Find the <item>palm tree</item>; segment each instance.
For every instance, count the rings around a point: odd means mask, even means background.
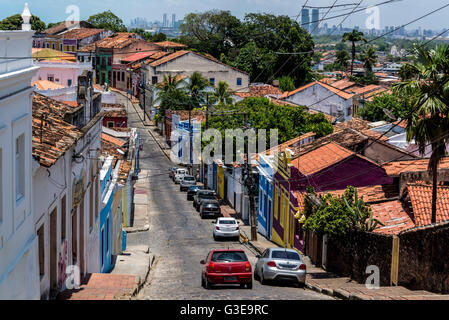
[[[184,109],[186,104],[188,100],[185,86],[186,86],[185,82],[177,76],[173,76],[169,74],[170,75],[164,75],[164,81],[156,84],[156,88],[159,89],[156,97],[153,102],[160,102],[159,107],[159,113],[163,118],[165,115],[165,110],[169,108],[174,109]]]
[[[413,139],[419,148],[419,152],[423,155],[428,145],[430,145],[432,151],[428,166],[428,171],[431,176],[433,181],[432,200],[432,211],[431,222],[436,223],[437,184],[438,172],[438,166],[442,159],[446,153],[446,146],[449,141],[448,135],[446,131],[449,126],[449,45],[443,45],[431,50],[420,48],[415,48],[416,62],[410,66],[411,73],[416,75],[416,78],[409,79],[394,86],[394,91],[408,95],[417,94],[417,99],[412,103],[413,111],[408,121],[406,130],[408,143]]]
[[[219,104],[232,104],[233,102],[233,98],[232,100],[231,96],[233,92],[229,89],[229,85],[224,81],[220,81],[215,89],[214,96],[217,100]]]
[[[360,57],[360,58],[364,63],[364,67],[366,71],[371,72],[372,72],[373,68],[373,67],[377,62],[377,58],[378,58],[375,51],[373,47],[370,47],[362,53]]]
[[[171,90],[178,89],[180,88],[183,83],[184,85],[184,80],[180,79],[180,77],[178,76],[174,76],[170,74],[166,75],[164,75],[164,80],[156,85],[157,88],[164,92],[167,92]]]
[[[346,50],[338,50],[336,54],[336,60],[335,62],[342,68],[346,70],[349,64],[348,61],[351,58]]]
[[[205,78],[204,78],[200,72],[195,72],[190,76],[190,80],[187,84],[186,89],[189,94],[190,94],[192,101],[192,106],[190,107],[199,107],[203,102],[204,104],[204,91],[208,86],[209,88],[209,81]]]
[[[411,63],[406,63],[400,68],[399,73],[399,75],[400,77],[403,81],[408,80],[416,76],[416,70],[413,65],[409,64]]]
[[[363,32],[358,31],[354,29],[352,32],[348,32],[343,35],[343,39],[342,40],[343,42],[350,41],[352,44],[352,48],[351,53],[352,57],[351,68],[351,77],[353,74],[353,67],[356,54],[356,42],[358,42],[362,41],[366,43],[367,41],[363,36]]]

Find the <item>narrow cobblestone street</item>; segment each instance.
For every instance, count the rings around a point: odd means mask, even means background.
[[[168,170],[172,165],[163,153],[157,143],[142,123],[131,103],[122,96],[117,95],[117,102],[128,106],[128,111],[130,126],[139,128],[144,148],[141,154],[140,163],[142,170],[148,170],[148,179],[149,215],[150,227],[148,231],[129,234],[127,240],[129,245],[149,245],[150,251],[156,258],[148,280],[138,295],[138,299],[244,299],[333,299],[329,297],[304,288],[299,288],[293,285],[262,285],[255,280],[252,290],[242,289],[238,286],[219,286],[209,290],[203,289],[200,282],[201,272],[200,260],[204,259],[209,250],[216,248],[233,248],[244,249],[254,267],[256,251],[241,244],[237,241],[214,241],[212,235],[212,219],[202,220],[194,208],[191,201],[186,201],[186,192],[179,192],[179,186],[174,184],[168,176]]]

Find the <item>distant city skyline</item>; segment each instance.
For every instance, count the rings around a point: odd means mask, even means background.
[[[170,21],[174,13],[179,21],[187,14],[191,12],[200,12],[214,9],[221,10],[229,10],[234,15],[241,19],[245,14],[250,12],[267,13],[278,15],[288,15],[294,19],[298,16],[305,1],[289,0],[229,0],[225,1],[211,0],[128,0],[125,7],[123,1],[115,0],[100,1],[90,0],[26,0],[33,14],[40,17],[45,23],[64,21],[70,15],[64,11],[70,5],[77,5],[80,9],[80,19],[87,20],[90,15],[110,10],[120,17],[127,26],[133,18],[144,18],[148,21],[163,21],[163,15],[167,14],[167,20]],[[390,26],[398,26],[414,19],[445,4],[444,0],[423,1],[419,0],[404,0],[397,2],[380,6],[380,29]],[[438,30],[449,27],[446,22],[446,18],[449,13],[449,7],[407,27],[408,30],[418,28]],[[0,20],[8,16],[22,12],[25,1],[0,0],[1,15]],[[343,24],[344,28],[358,26],[363,29],[368,15],[364,10],[350,16]],[[308,0],[308,6],[330,6],[335,0]],[[339,7],[331,10],[327,17],[331,17],[346,13],[350,10]],[[342,17],[321,22],[320,27],[326,22],[329,27],[341,23]],[[361,8],[385,1],[364,0],[361,4]],[[320,13],[320,17],[328,10],[322,9]],[[338,1],[337,5],[349,2]]]

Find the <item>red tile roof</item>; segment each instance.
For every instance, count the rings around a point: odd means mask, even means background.
[[[31,83],[32,86],[36,86],[38,90],[52,90],[64,88],[64,86],[55,82],[50,81],[46,80],[39,80]]]
[[[180,57],[189,53],[190,53],[190,51],[182,50],[175,52],[165,56],[149,64],[153,67],[155,67],[163,64]]]
[[[304,90],[316,84],[320,85],[330,91],[334,93],[342,98],[347,100],[348,99],[352,98],[355,94],[348,93],[342,90],[336,88],[332,86],[319,81],[315,81],[313,82],[308,84],[293,91],[288,92],[284,92],[281,98],[286,98]],[[334,84],[335,83],[331,84],[334,85]]]
[[[129,63],[135,62],[141,60],[142,60],[155,54],[158,51],[151,51],[147,52],[139,52],[131,55],[124,58],[122,58],[122,62]]]
[[[121,49],[126,47],[135,42],[144,41],[144,40],[139,39],[135,33],[116,33],[116,34],[103,39],[97,41],[81,48],[78,52],[94,52],[96,48],[101,48],[110,49],[112,48],[117,49]]]
[[[331,142],[320,147],[302,155],[293,160],[292,159],[292,163],[302,174],[306,175],[310,175],[320,171],[341,161],[353,155],[353,152],[333,142]]]
[[[38,158],[39,163],[43,166],[48,167],[54,165],[59,158],[69,149],[75,144],[77,140],[83,136],[83,133],[75,126],[63,120],[66,113],[73,111],[73,107],[39,94],[35,93],[33,97],[32,112],[32,133],[33,137],[32,144],[32,153],[34,157]],[[42,121],[41,119],[43,115],[47,115],[47,121]]]
[[[295,151],[295,148],[301,145],[301,142],[311,137],[313,137],[317,134],[310,132],[297,137],[296,137],[277,146],[267,150],[262,154],[269,154],[277,149],[277,152],[280,153],[285,151],[285,149],[289,148],[293,151]]]
[[[362,88],[354,82],[350,81],[347,79],[343,79],[332,83],[331,86],[337,89],[343,90],[347,89],[351,87],[357,86],[357,88]]]
[[[413,160],[405,160],[390,162],[383,165],[383,167],[386,171],[389,176],[398,176],[404,172],[422,172],[427,171],[428,167],[429,159],[415,159]],[[440,163],[437,169],[449,169],[449,157],[444,157]]]
[[[184,44],[182,44],[170,41],[165,41],[161,42],[155,42],[155,44],[161,47],[166,48],[181,48],[188,47]]]
[[[363,201],[367,203],[381,201],[399,197],[399,188],[395,185],[374,185],[376,186],[358,187],[357,190],[358,196],[359,198],[363,197]],[[325,195],[329,193],[335,196],[342,196],[346,190],[334,190],[332,191],[327,191],[318,194],[321,195]]]
[[[432,185],[407,184],[407,190],[413,210],[416,226],[423,226],[431,224],[432,194]],[[449,220],[449,187],[437,186],[437,204],[436,221],[437,223]]]
[[[97,34],[105,31],[104,29],[84,28],[80,28],[78,29],[72,29],[62,34],[63,38],[66,39],[72,39],[81,40]]]
[[[107,134],[103,133],[102,132],[101,139],[106,141],[119,147],[119,148],[124,146],[125,145],[125,141],[121,140],[122,139],[115,138]]]
[[[399,233],[405,230],[415,227],[415,225],[410,217],[407,213],[406,209],[404,205],[401,201],[397,200],[385,202],[370,205],[373,214],[373,218],[377,219],[385,226],[378,226],[374,231],[374,233],[386,234],[390,234],[394,235]]]

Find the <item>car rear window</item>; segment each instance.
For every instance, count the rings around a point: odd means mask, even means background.
[[[234,220],[219,220],[219,224],[234,224],[237,222]]]
[[[287,251],[283,251],[275,250],[276,251],[272,251],[272,258],[286,259],[289,260],[301,260],[301,259],[298,253],[294,252]]]
[[[241,262],[248,261],[248,260],[245,253],[240,251],[227,251],[223,252],[214,252],[212,256],[211,261],[216,262]]]
[[[215,197],[216,196],[207,194],[203,194],[202,193],[201,198],[208,199],[215,199]]]
[[[184,180],[189,181],[194,181],[195,180],[194,177],[188,176],[184,177]]]

